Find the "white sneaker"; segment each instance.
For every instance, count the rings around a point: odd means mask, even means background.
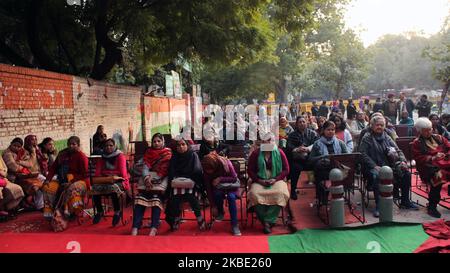
[[[150,236],[156,236],[157,232],[157,229],[153,227],[154,228],[151,228],[149,235]]]
[[[133,236],[137,236],[138,234],[138,228],[132,228],[131,235]]]
[[[241,233],[238,226],[236,225],[237,226],[233,226],[232,229],[232,234],[235,236],[241,236]]]

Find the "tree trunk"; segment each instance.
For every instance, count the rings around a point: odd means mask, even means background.
[[[107,13],[110,4],[110,0],[97,0],[97,11],[98,15],[97,20],[95,24],[95,32],[96,38],[98,45],[104,49],[105,53],[103,61],[99,63],[96,61],[92,70],[91,75],[92,79],[100,80],[104,79],[114,66],[122,61],[122,52],[120,48],[120,44],[114,41],[108,36],[109,28],[107,21]],[[99,61],[99,54],[101,54],[101,50],[96,50],[96,55],[94,59]]]
[[[276,93],[276,101],[279,103],[287,103],[287,89],[286,91],[287,84],[287,80],[283,78],[275,85]]]
[[[342,91],[342,85],[340,81],[339,80],[336,86],[336,90],[335,95],[336,97],[333,99],[339,99]]]

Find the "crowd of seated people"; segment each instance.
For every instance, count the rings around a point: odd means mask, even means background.
[[[133,219],[131,235],[139,235],[146,207],[151,210],[150,236],[158,235],[162,211],[172,231],[178,230],[183,217],[182,206],[186,201],[194,212],[198,227],[202,232],[208,226],[200,208],[206,203],[211,206],[214,220],[221,221],[225,216],[224,200],[227,200],[231,224],[231,235],[241,235],[238,219],[237,200],[240,196],[238,176],[233,165],[227,157],[230,145],[244,145],[248,151],[246,169],[248,176],[247,209],[254,212],[262,225],[264,233],[269,234],[280,213],[290,200],[297,200],[297,185],[302,172],[314,172],[317,198],[328,198],[322,190],[332,166],[326,156],[361,152],[360,169],[375,197],[374,217],[379,217],[379,172],[382,166],[390,166],[394,173],[394,198],[398,200],[401,209],[419,210],[410,199],[411,173],[403,152],[397,145],[396,124],[416,127],[418,134],[412,145],[413,156],[421,179],[430,185],[428,214],[434,217],[440,217],[437,207],[442,185],[446,182],[450,163],[448,153],[450,148],[448,131],[450,116],[431,114],[414,122],[407,110],[398,115],[385,116],[382,109],[376,112],[365,102],[360,110],[350,101],[346,109],[336,105],[330,111],[324,102],[319,109],[315,103],[312,112],[305,112],[295,118],[295,123],[292,127],[288,122],[292,115],[279,115],[279,128],[271,128],[279,137],[267,132],[259,132],[257,141],[250,141],[248,134],[240,132],[237,122],[229,124],[234,128],[234,136],[242,134],[239,139],[221,140],[215,132],[204,135],[202,140],[194,142],[183,133],[166,144],[162,133],[152,135],[151,144],[144,152],[142,167],[137,184],[137,193],[133,198]],[[103,126],[99,126],[93,138],[92,154],[98,155],[92,180],[89,173],[88,158],[80,149],[80,138],[73,136],[68,139],[66,148],[58,153],[53,139],[47,137],[39,144],[35,135],[13,139],[0,160],[0,217],[14,218],[21,209],[42,211],[45,218],[51,220],[56,209],[61,209],[67,219],[78,218],[86,207],[86,195],[91,193],[96,211],[92,223],[97,224],[104,215],[102,197],[111,198],[114,211],[112,226],[117,225],[123,212],[118,198],[131,188],[125,155],[118,149],[113,139],[106,139]],[[393,111],[393,106],[391,97],[385,108]],[[247,126],[256,121],[243,119]],[[193,143],[199,145],[198,151],[192,148]]]

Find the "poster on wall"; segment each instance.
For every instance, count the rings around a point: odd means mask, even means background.
[[[178,73],[172,70],[171,73],[172,73],[173,83],[173,92],[175,97],[178,98],[182,98],[182,94],[181,85],[180,77]]]
[[[165,75],[166,94],[166,96],[173,96],[174,94],[173,78],[172,75]]]

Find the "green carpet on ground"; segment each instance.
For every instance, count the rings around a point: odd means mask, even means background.
[[[411,253],[425,241],[429,236],[424,232],[421,224],[392,223],[386,224],[377,224],[360,227],[351,228],[329,229],[308,229],[302,230],[290,235],[269,236],[269,240],[270,253],[371,253],[375,252],[380,253]]]

